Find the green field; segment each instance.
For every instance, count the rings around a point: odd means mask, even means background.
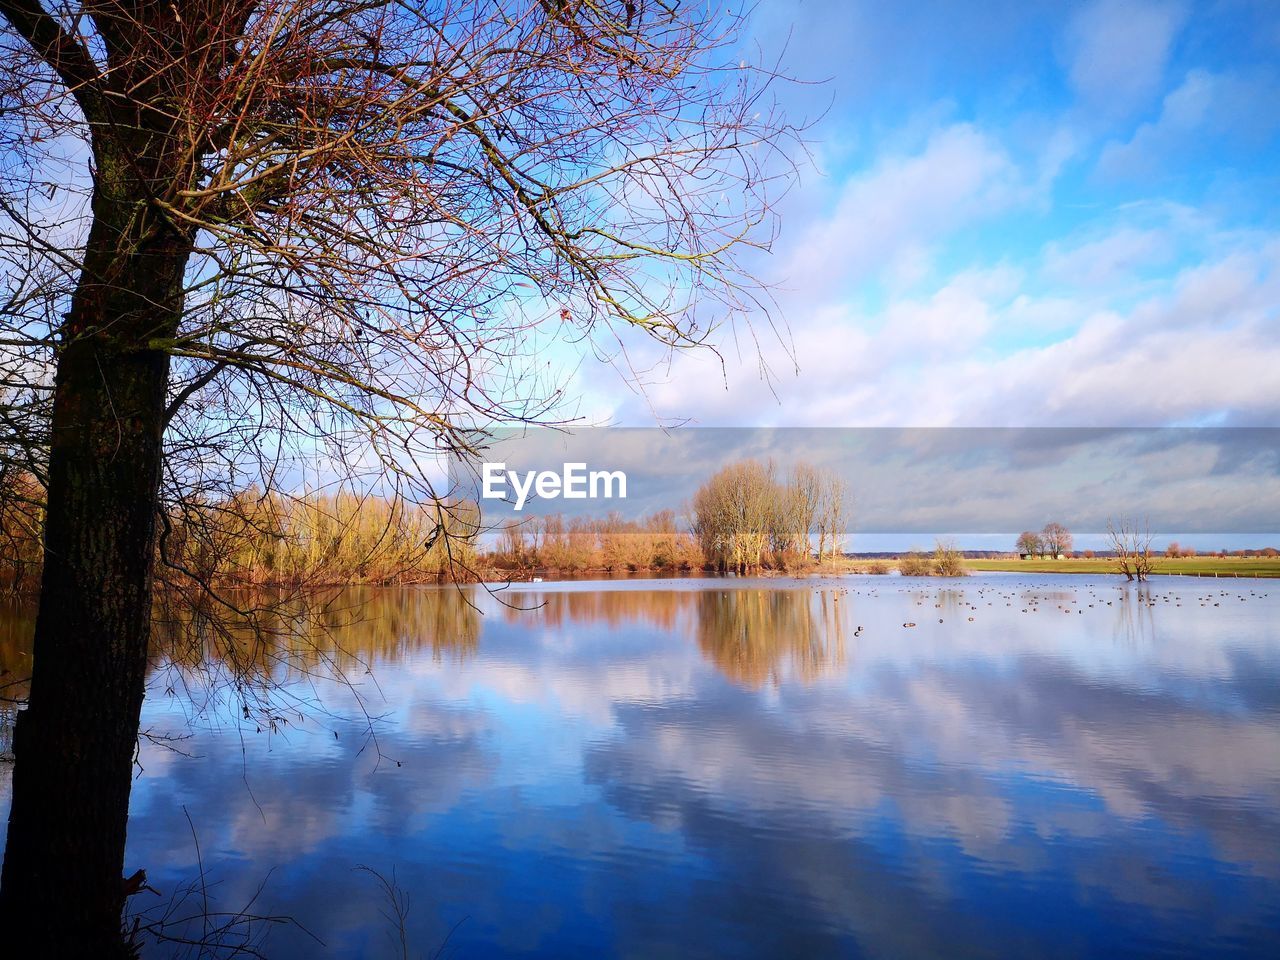
[[[1275,578],[1280,576],[1280,557],[1241,558],[1237,557],[1220,558],[1216,557],[1170,558],[1161,557],[1154,560],[1153,575],[1171,575]],[[1112,558],[1071,559],[1055,560],[1048,559],[1024,560],[1014,559],[965,559],[965,566],[970,572],[997,571],[1086,574],[1118,574],[1118,562]]]

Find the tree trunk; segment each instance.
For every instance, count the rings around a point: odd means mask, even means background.
[[[122,934],[123,872],[128,805],[147,664],[161,449],[169,363],[168,354],[151,346],[156,338],[172,337],[177,328],[190,241],[147,217],[135,185],[107,184],[108,196],[99,186],[83,271],[65,326],[57,362],[42,583],[36,624],[30,697],[15,726],[13,795],[0,891],[0,928],[21,957],[106,957],[130,955],[128,938]]]

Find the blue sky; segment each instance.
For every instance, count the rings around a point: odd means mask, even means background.
[[[1084,2],[763,2],[752,17],[751,40],[791,76],[820,82],[779,92],[793,118],[818,118],[810,131],[813,158],[781,205],[782,235],[757,272],[774,287],[786,334],[774,338],[761,319],[721,338],[723,364],[709,353],[681,354],[668,364],[643,343],[626,343],[644,389],[627,390],[615,370],[592,361],[576,367],[574,386],[589,421],[641,425],[689,419],[702,425],[965,426],[1277,425],[1280,418],[1280,4],[1250,0],[1088,0]]]

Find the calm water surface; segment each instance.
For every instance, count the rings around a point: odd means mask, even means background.
[[[696,580],[532,585],[495,596],[429,588],[352,592],[343,601],[364,617],[276,673],[275,724],[244,720],[215,680],[231,673],[224,663],[156,662],[131,810],[128,871],[142,866],[165,898],[205,870],[217,907],[240,908],[261,888],[254,911],[295,917],[306,929],[273,929],[265,952],[279,958],[400,956],[385,897],[361,864],[378,870],[407,894],[411,955],[467,957],[949,957],[1280,956],[1280,583],[1162,579],[1146,591],[1104,579],[992,575],[945,583],[889,577],[794,581]],[[0,665],[14,676],[26,669],[25,624],[9,619],[0,635]],[[331,665],[346,673],[350,690],[326,679]],[[8,767],[0,778],[0,811],[8,810]]]

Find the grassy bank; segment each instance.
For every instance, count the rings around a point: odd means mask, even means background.
[[[1203,557],[1169,558],[1161,557],[1154,560],[1153,575],[1167,575],[1280,578],[1280,558],[1256,557]],[[964,564],[972,572],[994,571],[1104,575],[1118,573],[1116,561],[1111,558],[1074,558],[1059,560],[1045,559],[1025,560],[1013,559],[968,559]]]

